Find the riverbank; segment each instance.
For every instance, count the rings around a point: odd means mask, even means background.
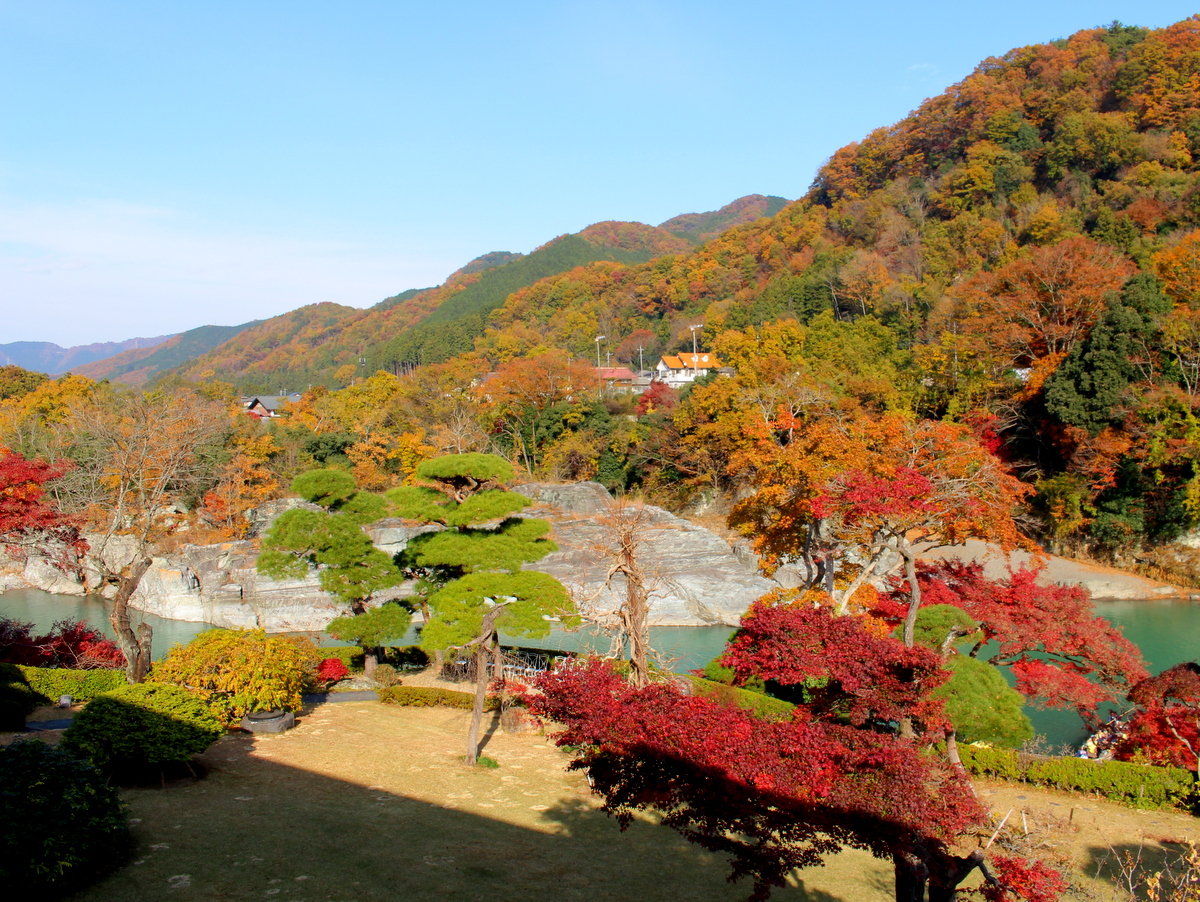
[[[953,560],[978,562],[983,565],[985,576],[992,579],[1006,578],[1009,571],[1041,564],[1043,569],[1039,580],[1044,583],[1082,586],[1095,600],[1118,600],[1122,601],[1157,600],[1171,598],[1200,601],[1200,591],[1174,586],[1110,567],[1049,555],[1035,555],[1017,550],[1007,555],[997,546],[976,540],[968,540],[961,545],[937,548],[920,556],[927,560]]]

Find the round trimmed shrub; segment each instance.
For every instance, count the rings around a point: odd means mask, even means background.
[[[235,727],[247,713],[262,710],[296,710],[302,706],[302,691],[312,682],[319,657],[317,646],[310,639],[286,636],[269,636],[262,630],[234,630],[214,629],[200,634],[186,646],[174,646],[164,660],[156,664],[150,676],[151,683],[168,683],[184,687],[204,701],[223,726]]]
[[[9,892],[39,894],[48,890],[60,893],[79,886],[122,861],[129,844],[127,815],[116,791],[95,768],[64,751],[35,740],[22,740],[0,749],[0,884]]]
[[[0,663],[0,731],[19,731],[24,729],[26,717],[37,707],[39,700],[37,693],[29,686],[26,676],[15,664]]]
[[[204,703],[182,688],[170,685],[136,684],[122,687],[93,699],[75,718],[63,735],[62,748],[89,761],[104,772],[135,776],[174,763],[187,762],[195,754],[202,752],[224,733],[224,728]]]
[[[379,664],[373,669],[372,678],[377,685],[384,687],[392,686],[400,682],[399,674],[394,666],[387,664]]]

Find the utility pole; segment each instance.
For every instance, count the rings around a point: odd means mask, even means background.
[[[692,334],[693,350],[693,376],[698,375],[697,344],[697,330],[703,330],[704,323],[688,326]]]
[[[607,337],[604,335],[597,335],[595,339],[596,345],[596,365],[598,381],[598,399],[603,398],[604,388],[604,382],[603,375],[600,371],[600,342]]]
[[[639,376],[643,370],[644,372],[644,368],[643,355],[644,347],[640,346],[638,347],[639,355]]]

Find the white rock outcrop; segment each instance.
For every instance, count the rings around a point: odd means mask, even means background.
[[[205,546],[185,546],[178,553],[156,558],[131,599],[131,607],[166,618],[233,628],[261,627],[269,631],[320,631],[335,617],[350,613],[348,607],[320,589],[316,569],[303,580],[272,581],[256,572],[257,542],[237,541]],[[777,585],[757,572],[752,555],[738,554],[718,535],[657,507],[646,507],[641,561],[651,580],[651,623],[659,625],[734,625],[754,600]],[[597,554],[596,547],[610,531],[601,521],[613,499],[597,482],[571,485],[529,484],[515,488],[536,502],[530,514],[550,519],[560,550],[529,567],[561,579],[585,613],[600,616],[614,612],[620,603],[619,591],[604,586],[609,563]],[[390,556],[402,551],[413,537],[440,529],[436,526],[414,526],[397,519],[385,519],[366,529],[375,545]],[[27,584],[60,594],[83,594],[84,584],[41,561],[30,560],[22,576]],[[296,499],[285,499],[259,508],[251,522],[260,536],[281,513],[299,507],[314,507]],[[117,571],[137,553],[133,546],[118,540],[110,543],[107,562]],[[411,594],[411,584],[372,599],[373,603]],[[86,573],[87,585],[98,585],[98,573]]]

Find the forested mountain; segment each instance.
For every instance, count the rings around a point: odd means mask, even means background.
[[[835,152],[805,197],[762,219],[777,199],[747,197],[714,214],[677,217],[660,227],[604,222],[523,255],[495,253],[466,266],[438,288],[403,293],[364,311],[328,304],[310,306],[251,327],[181,370],[191,379],[215,376],[257,390],[354,387],[313,395],[296,415],[291,456],[344,453],[384,481],[421,448],[472,450],[481,444],[520,460],[532,471],[681,496],[700,490],[742,498],[745,487],[839,472],[918,432],[952,444],[969,432],[1022,480],[1028,528],[1052,544],[1120,555],[1178,535],[1200,521],[1200,84],[1200,17],[1156,31],[1115,24],[985,60],[972,74],[903,119]],[[624,363],[689,346],[701,323],[700,342],[737,372],[733,379],[702,380],[679,398],[656,394],[628,421],[600,401],[589,362],[601,351]],[[805,448],[811,453],[786,480],[778,468]],[[739,525],[760,536],[768,530],[745,509]],[[472,386],[488,370],[496,374],[482,398]],[[745,218],[697,247],[697,236]]]
[[[171,336],[156,336],[135,338],[120,342],[103,342],[65,348],[49,342],[19,341],[0,345],[0,365],[14,365],[29,370],[55,375],[77,369],[98,360],[104,359],[131,349],[148,349],[168,340]]]
[[[74,369],[75,373],[94,379],[107,379],[131,385],[141,385],[165,371],[178,366],[220,345],[245,329],[258,325],[260,321],[253,321],[237,326],[204,326],[169,337],[152,347],[138,347]]]
[[[715,237],[732,226],[754,221],[759,218],[775,216],[788,203],[787,199],[775,196],[749,195],[738,199],[713,212],[681,215],[661,223],[658,227],[684,238],[699,243]]]
[[[791,344],[758,352],[780,355],[787,369],[805,366],[836,392],[878,409],[904,409],[920,417],[975,421],[1039,493],[1035,502],[1057,540],[1082,535],[1113,548],[1136,538],[1173,535],[1200,514],[1200,440],[1194,427],[1200,402],[1200,81],[1200,18],[1155,31],[1115,24],[986,60],[968,77],[902,120],[836,152],[819,173],[809,194],[772,218],[732,228],[691,253],[662,257],[641,266],[591,264],[515,292],[491,317],[493,328],[477,348],[494,359],[501,348],[561,347],[586,357],[594,336],[653,335],[664,347],[684,347],[690,323],[705,322],[705,342],[716,349],[763,345],[766,325],[794,320]],[[682,428],[712,437],[720,411],[694,409]]]
[[[179,370],[188,378],[201,378],[205,373],[234,382],[246,390],[270,391],[316,383],[339,386],[363,371],[398,370],[413,365],[442,361],[473,348],[476,340],[484,334],[489,316],[509,295],[542,279],[600,261],[631,266],[670,253],[682,253],[694,247],[695,241],[642,223],[601,222],[575,234],[560,236],[527,255],[497,252],[482,256],[451,275],[441,287],[406,291],[361,312],[341,307],[334,316],[329,305],[316,305],[256,324],[229,342],[189,362]],[[724,216],[749,215],[755,208],[752,203]]]

